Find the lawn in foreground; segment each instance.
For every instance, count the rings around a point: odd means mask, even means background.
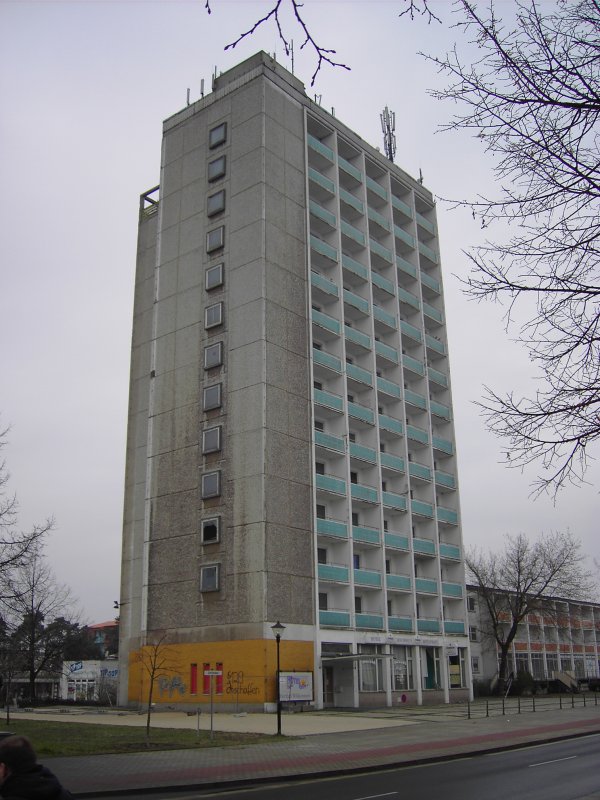
[[[272,741],[272,736],[250,733],[214,732],[212,740],[208,731],[156,728],[150,730],[150,745],[146,743],[145,728],[136,726],[120,726],[66,722],[57,722],[19,719],[12,719],[9,726],[0,723],[1,730],[29,737],[40,759],[44,757],[73,756],[114,753],[126,753],[155,750],[204,748],[218,746],[237,746],[265,741]]]

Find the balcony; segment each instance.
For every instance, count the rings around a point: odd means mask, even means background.
[[[434,224],[425,218],[424,216],[417,212],[416,215],[416,219],[418,226],[422,228],[433,236],[435,235],[435,228]]]
[[[377,546],[380,542],[380,534],[379,529],[365,526],[352,526],[352,537],[355,542]]]
[[[339,520],[320,518],[318,517],[316,521],[316,528],[317,534],[342,539],[348,539],[348,531],[347,524],[344,522]]]
[[[378,392],[389,397],[396,399],[401,399],[401,389],[399,385],[382,377],[378,376],[376,383]]]
[[[439,542],[439,548],[440,558],[447,560],[455,560],[459,561],[461,557],[461,552],[459,547],[455,545],[444,542]]]
[[[362,569],[354,569],[354,585],[366,588],[381,588],[382,585],[381,572],[376,570]]]
[[[404,459],[391,453],[381,452],[380,455],[380,462],[382,469],[384,469],[402,473],[405,471],[405,466]]]
[[[419,253],[425,257],[429,261],[433,264],[438,265],[438,257],[435,251],[431,248],[423,243],[419,241],[418,246]]]
[[[343,412],[343,397],[325,390],[313,389],[313,399],[315,404],[337,412]]]
[[[439,506],[437,508],[437,519],[441,522],[454,525],[458,525],[458,515],[457,511]]]
[[[321,627],[338,628],[350,628],[350,614],[348,611],[334,610],[319,610],[319,623]]]
[[[379,306],[373,304],[373,316],[376,321],[381,323],[388,328],[395,331],[397,328],[396,318],[391,314],[386,311]]]
[[[444,597],[457,598],[463,598],[463,589],[462,584],[451,582],[442,582],[442,593]]]
[[[450,408],[446,405],[432,400],[430,403],[430,409],[432,414],[438,417],[447,421],[451,420],[451,415]]]
[[[338,162],[339,168],[343,170],[346,174],[350,176],[358,183],[363,183],[363,175],[361,171],[356,167],[348,161],[341,156],[338,155]]]
[[[382,342],[377,340],[375,343],[375,350],[376,354],[390,363],[396,366],[399,362],[398,355],[398,351],[394,348]]]
[[[374,425],[374,413],[372,409],[354,402],[348,401],[348,415],[370,425]]]
[[[417,275],[417,268],[410,262],[406,259],[396,254],[396,265],[399,270],[409,276],[416,279]],[[399,276],[400,281],[402,276]]]
[[[332,564],[326,564],[318,563],[318,577],[319,581],[340,583],[348,584],[349,580],[349,571],[348,566]]]
[[[325,145],[313,135],[307,133],[307,143],[309,148],[324,158],[327,162],[334,163],[334,154],[332,149]]]
[[[379,427],[384,430],[388,431],[395,434],[399,436],[403,436],[403,425],[401,421],[387,415],[380,414],[378,418],[379,422]]]
[[[312,322],[324,331],[335,334],[335,335],[339,336],[341,332],[341,325],[338,320],[322,312],[312,309],[311,312],[311,316]]]
[[[430,633],[435,634],[440,633],[440,620],[433,618],[418,618],[417,621],[417,629],[418,633]]]
[[[390,532],[384,532],[384,542],[386,548],[401,550],[406,551],[409,549],[409,541],[406,535]]]
[[[377,452],[373,449],[350,441],[349,448],[350,457],[373,464],[377,463]]]
[[[369,220],[385,234],[391,231],[391,225],[389,220],[381,214],[374,209],[369,206],[367,209],[367,215]]]
[[[366,181],[366,185],[368,190],[372,192],[378,197],[383,200],[387,201],[388,197],[387,191],[378,183],[371,177],[367,176]]]
[[[349,380],[368,386],[373,386],[373,378],[372,373],[359,366],[348,363],[346,365],[346,373]]]
[[[444,343],[432,336],[426,333],[425,338],[426,347],[430,350],[437,354],[445,356],[446,354],[446,348]]]
[[[401,331],[403,335],[419,343],[423,342],[422,341],[422,334],[420,330],[416,327],[412,325],[404,320],[400,320],[400,325]]]
[[[410,576],[406,575],[394,574],[388,573],[386,576],[386,586],[388,590],[403,591],[411,591],[412,587],[412,582]]]
[[[382,491],[382,503],[384,507],[396,509],[396,510],[405,511],[407,507],[406,496],[387,491]]]
[[[424,287],[430,290],[436,294],[441,294],[441,286],[440,282],[435,279],[431,277],[425,272],[421,272],[421,281]]]
[[[394,632],[411,633],[413,630],[413,621],[411,618],[392,616],[388,616],[388,624],[389,630]]]
[[[344,332],[346,340],[368,351],[371,351],[371,338],[366,334],[345,324],[344,328]]]
[[[339,192],[340,201],[353,211],[362,216],[364,213],[364,205],[362,201],[353,194],[342,187],[340,187]]]
[[[326,351],[313,348],[313,364],[321,366],[338,374],[341,374],[342,370],[342,364],[341,359]]]
[[[395,290],[393,282],[382,276],[378,273],[372,270],[371,276],[373,285],[377,287],[391,296],[395,296]]]
[[[424,516],[429,518],[433,518],[434,514],[432,504],[422,501],[413,499],[411,502],[411,509],[412,513],[417,515]]]
[[[427,431],[412,425],[407,425],[407,437],[413,441],[426,445],[429,443],[429,435]]]
[[[407,245],[409,249],[414,249],[415,245],[415,240],[413,236],[409,234],[400,227],[394,224],[394,234],[395,238],[403,244]]]
[[[316,446],[320,447],[340,453],[345,453],[345,443],[343,439],[316,429],[314,431],[314,440]]]
[[[322,293],[331,297],[339,297],[339,290],[337,284],[325,277],[315,271],[311,271],[311,283],[313,290],[317,290],[317,294]]]
[[[403,368],[416,374],[424,378],[425,372],[425,367],[423,363],[417,359],[403,353],[402,358],[402,364]]]
[[[384,630],[384,622],[382,614],[359,613],[355,613],[355,627],[359,629],[380,630]]]
[[[362,315],[367,316],[369,315],[370,311],[369,301],[362,297],[344,288],[343,293],[343,297],[344,303],[356,310]],[[353,314],[351,315],[355,318],[361,315]]]
[[[309,200],[309,209],[310,213],[315,219],[318,228],[326,232],[328,227],[334,230],[337,226],[337,218],[334,214],[313,200]],[[325,223],[325,228],[319,224],[322,222]]]
[[[392,204],[393,208],[397,210],[407,218],[407,219],[411,220],[413,216],[412,210],[408,204],[394,195],[392,193]]]
[[[344,253],[342,255],[342,266],[345,271],[351,275],[366,281],[368,278],[368,270],[365,266],[348,255]],[[355,280],[350,283],[356,284]],[[348,277],[346,273],[344,277]]]
[[[431,468],[425,465],[419,464],[421,463],[411,461],[409,464],[409,475],[412,477],[427,481],[432,481],[432,473]]]
[[[465,622],[461,620],[452,620],[446,619],[444,622],[444,633],[452,635],[465,635]]]
[[[429,380],[433,381],[444,388],[448,388],[448,377],[444,374],[436,370],[431,367],[428,367],[428,376]]]
[[[372,256],[377,256],[384,264],[381,266],[386,266],[393,263],[393,256],[391,250],[385,247],[376,240],[371,237],[369,239],[369,246]],[[375,262],[377,263],[377,258],[374,258]]]
[[[308,172],[309,181],[316,187],[318,187],[317,194],[321,197],[335,194],[335,183],[320,172],[312,167],[309,167]],[[320,190],[325,190],[325,192],[319,191]]]
[[[378,503],[378,490],[374,487],[356,483],[351,483],[351,496],[352,500],[359,501],[371,504],[375,504]]]
[[[426,398],[422,395],[412,391],[406,388],[405,393],[405,402],[412,407],[417,408],[423,410],[427,410],[427,402]]]
[[[337,250],[322,239],[311,234],[310,239],[310,246],[313,251],[331,261],[337,263],[338,259]]]
[[[434,541],[429,539],[419,538],[413,538],[413,549],[414,553],[418,554],[435,556],[436,552],[436,546]]]
[[[338,495],[346,496],[346,481],[335,476],[319,474],[315,474],[315,482],[316,488],[322,491]]]
[[[340,228],[343,236],[344,236],[350,245],[351,249],[355,250],[354,244],[358,244],[362,247],[366,247],[366,238],[364,233],[357,228],[346,221],[342,219]]]
[[[420,310],[420,302],[417,296],[400,286],[399,285],[398,292],[398,298],[400,303],[409,306],[413,309]]]
[[[423,313],[429,318],[434,321],[439,323],[443,323],[443,315],[441,311],[435,308],[429,304],[423,301]]]
[[[436,436],[432,436],[432,443],[434,450],[438,451],[443,454],[452,455],[454,454],[454,447],[452,442],[448,440]]]

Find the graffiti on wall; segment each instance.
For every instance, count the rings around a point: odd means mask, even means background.
[[[168,698],[172,698],[174,694],[178,693],[182,695],[186,693],[186,687],[185,683],[180,675],[176,674],[172,676],[160,676],[158,679],[158,685],[159,693],[161,697],[168,693]]]
[[[226,673],[226,679],[225,694],[241,695],[246,695],[251,696],[259,694],[259,687],[251,680],[252,676],[246,677],[243,671],[230,671]]]

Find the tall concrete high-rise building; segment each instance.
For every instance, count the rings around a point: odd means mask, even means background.
[[[159,186],[141,196],[134,314],[123,541],[121,612],[121,701],[143,700],[149,683],[143,660],[159,649],[165,666],[157,674],[154,701],[188,706],[207,701],[210,691],[221,706],[270,709],[277,697],[277,643],[271,627],[279,620],[285,627],[280,641],[281,698],[311,695],[315,706],[362,707],[463,699],[469,691],[470,676],[456,458],[435,201],[429,191],[306,95],[303,83],[262,52],[214,79],[212,92],[165,121]]]

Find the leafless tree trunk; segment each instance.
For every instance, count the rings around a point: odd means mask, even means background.
[[[167,641],[167,632],[157,632],[152,640],[142,647],[138,652],[134,660],[139,664],[143,674],[147,676],[148,684],[146,703],[146,744],[150,745],[150,734],[152,706],[155,684],[158,678],[172,676],[179,668],[176,651]]]

